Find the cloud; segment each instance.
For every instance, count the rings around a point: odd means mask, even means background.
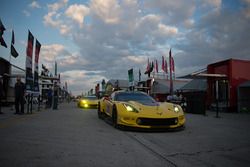
[[[24,10],[22,11],[25,16],[28,17],[31,15],[30,12],[26,11],[28,10]]]
[[[89,64],[88,60],[84,59],[79,53],[70,53],[63,45],[59,44],[53,44],[49,45],[42,45],[40,56],[41,65],[42,64],[44,64],[49,70],[49,71],[53,73],[54,69],[54,63],[57,62],[58,72],[60,75],[62,80],[61,83],[68,82],[69,85],[71,89],[74,94],[79,94],[79,90],[86,91],[90,90],[93,86],[93,85],[98,82],[102,80],[100,79],[106,79],[107,81],[107,78],[101,75],[106,71],[102,70],[89,70],[85,69],[85,65]]]
[[[52,4],[47,4],[48,9],[48,13],[43,17],[43,23],[47,26],[51,26],[51,27],[59,29],[61,34],[63,35],[67,35],[71,29],[71,26],[67,26],[65,25],[63,19],[62,21],[61,13],[58,11],[67,6],[68,0],[61,0]]]
[[[59,64],[63,69],[63,71],[69,69],[75,69],[71,67],[74,66],[76,70],[77,69],[80,68],[85,65],[89,64],[89,61],[88,60],[83,58],[79,53],[71,53],[73,54],[69,54],[65,56],[62,56],[56,60],[60,63]]]
[[[119,23],[120,19],[119,17],[121,10],[120,6],[116,0],[104,0],[106,1],[100,0],[92,0],[90,5],[91,11],[95,16],[99,18],[103,21],[108,24],[114,24]]]
[[[189,67],[198,65],[206,67],[207,64],[212,63],[226,59],[233,58],[245,59],[249,59],[250,50],[248,48],[248,43],[250,43],[250,35],[245,33],[250,28],[250,24],[249,20],[245,19],[241,12],[236,13],[233,11],[228,10],[224,10],[219,12],[214,11],[201,19],[190,32],[186,34],[184,40],[180,41],[175,47],[183,51],[178,54],[178,61],[180,66],[184,66]],[[186,59],[193,60],[187,62]]]
[[[41,53],[41,59],[47,62],[53,62],[57,59],[56,58],[63,55],[64,56],[69,54],[69,53],[65,48],[63,45],[57,44],[53,44],[51,45],[42,45],[41,51],[40,55]]]
[[[158,24],[158,29],[159,33],[161,33],[163,35],[169,36],[176,35],[178,32],[178,28],[176,27],[171,26],[167,26],[163,24]]]
[[[67,10],[65,12],[66,16],[72,19],[78,23],[81,28],[82,26],[84,21],[84,17],[89,14],[89,10],[90,12],[89,8],[83,5],[79,5],[75,4],[70,6],[69,6]]]
[[[216,8],[220,8],[222,3],[222,0],[206,0],[203,2],[211,5],[215,7]]]
[[[29,7],[34,8],[41,8],[41,7],[37,1],[31,1],[33,2],[29,4]]]
[[[50,11],[56,12],[57,11],[62,8],[66,6],[68,2],[68,0],[61,0],[55,3],[51,4],[49,4],[47,5]]]
[[[134,68],[135,74],[135,78],[138,78],[138,69],[143,73],[146,68],[148,57],[150,61],[157,59],[159,63],[162,55],[168,57],[168,52],[171,46],[176,66],[176,76],[184,75],[205,67],[209,64],[218,61],[230,58],[234,58],[249,59],[250,50],[248,46],[250,37],[248,31],[250,29],[249,14],[249,0],[240,1],[245,4],[243,6],[231,8],[224,8],[226,1],[216,0],[209,1],[205,0],[197,1],[193,0],[189,1],[183,0],[157,0],[153,1],[149,0],[142,1],[132,0],[109,0],[105,1],[97,0],[92,0],[88,3],[82,4],[68,4],[67,1],[61,1],[48,5],[48,12],[44,17],[44,24],[57,29],[63,35],[75,44],[79,50],[72,53],[68,52],[66,48],[62,46],[51,46],[46,49],[47,52],[51,52],[51,57],[45,56],[47,61],[51,61],[57,59],[61,68],[61,72],[71,80],[71,84],[76,86],[74,91],[93,88],[93,83],[103,78],[108,79],[127,79],[127,69]],[[77,80],[77,76],[82,79]],[[100,71],[100,73],[94,73]]]
[[[128,56],[122,59],[126,61],[125,59],[128,59],[126,60],[130,61],[134,63],[141,64],[145,63],[145,60],[148,58],[145,56],[140,56],[136,55],[138,56]]]
[[[56,16],[56,12],[50,12],[44,16],[44,24],[55,28],[59,28],[61,23],[62,22],[58,20],[54,20],[53,17],[55,14]]]
[[[70,25],[62,24],[59,23],[59,26],[60,32],[62,35],[66,35],[70,34],[70,33],[72,29],[72,27]]]
[[[164,18],[165,21],[171,24],[181,24],[183,23],[187,20],[194,14],[195,10],[195,1],[193,0],[185,1],[187,0],[174,0],[176,1],[168,0],[157,0],[153,1],[149,0],[146,0],[145,3],[146,10],[150,11],[148,12],[153,12],[153,10],[157,11],[157,13],[161,14]]]

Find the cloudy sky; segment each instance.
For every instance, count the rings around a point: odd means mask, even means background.
[[[42,0],[38,1],[26,0],[1,0],[0,13],[0,17],[6,29],[4,36],[5,41],[9,45],[11,38],[11,30],[13,29],[15,33],[15,46],[20,55],[18,58],[11,58],[11,63],[24,68],[26,56],[26,51],[28,29],[31,31],[35,38],[39,40],[42,45],[39,63],[44,64],[52,71],[54,71],[54,62],[58,61],[58,71],[61,75],[63,82],[67,81],[73,94],[80,94],[94,87],[95,84],[103,79],[107,80],[112,79],[127,79],[127,70],[133,67],[136,79],[138,76],[138,70],[145,71],[148,58],[160,62],[162,55],[168,57],[169,50],[171,47],[175,63],[176,76],[180,76],[205,68],[208,64],[231,58],[250,60],[250,0],[129,0]],[[0,46],[0,56],[9,60],[9,49]],[[145,74],[142,78],[146,78]]]

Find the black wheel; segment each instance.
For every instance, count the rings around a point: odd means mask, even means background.
[[[98,117],[99,119],[103,119],[103,113],[101,111],[100,103],[99,101],[97,111]]]
[[[112,122],[114,127],[117,128],[118,128],[117,119],[117,111],[116,106],[113,107],[112,116]]]

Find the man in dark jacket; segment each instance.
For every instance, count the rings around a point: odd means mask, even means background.
[[[24,114],[24,101],[25,89],[25,85],[22,81],[21,83],[21,78],[19,77],[17,77],[17,81],[15,85],[15,107],[16,111],[15,114]],[[21,113],[19,110],[19,103],[21,106]]]

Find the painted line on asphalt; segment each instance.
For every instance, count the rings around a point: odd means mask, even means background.
[[[166,165],[170,166],[169,165],[176,167],[178,166],[173,162],[166,158],[165,156],[158,152],[154,149],[152,148],[147,144],[146,144],[145,140],[144,142],[139,138],[135,135],[133,135],[129,133],[124,132],[124,134],[130,138],[138,143],[146,149],[158,157],[162,159],[169,164]]]

